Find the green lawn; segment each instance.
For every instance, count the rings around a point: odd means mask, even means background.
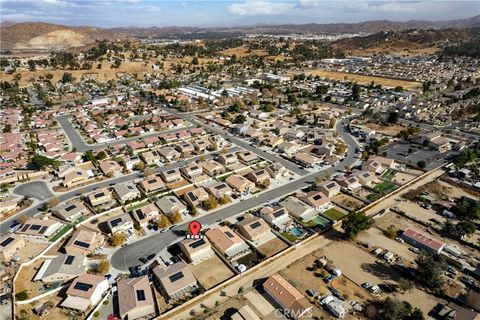
[[[385,181],[381,183],[376,185],[373,189],[377,192],[384,194],[390,193],[392,191],[396,189],[396,185],[393,183],[389,181]]]
[[[220,177],[219,177],[216,179],[222,182],[228,178],[228,177],[232,175],[233,174],[227,174],[225,175],[224,175]]]
[[[342,219],[342,218],[346,215],[335,208],[332,208],[323,213],[323,215],[329,218],[334,221],[337,221]]]
[[[396,174],[395,171],[391,170],[388,170],[384,172],[381,176],[383,178],[389,180],[391,180],[395,175]]]
[[[293,235],[289,233],[284,231],[285,232],[281,232],[281,235],[291,242],[295,242],[297,239],[298,238]]]
[[[61,237],[69,230],[74,226],[72,224],[68,224],[63,227],[54,235],[48,240],[51,242],[53,242],[57,240]]]

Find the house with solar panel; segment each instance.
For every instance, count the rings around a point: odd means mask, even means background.
[[[269,224],[275,227],[279,230],[285,230],[291,221],[291,218],[288,213],[286,209],[282,207],[278,207],[274,208],[267,206],[260,209],[259,213],[262,218]]]
[[[106,188],[102,188],[91,193],[87,196],[89,203],[94,207],[95,207],[106,204],[113,200],[111,192]]]
[[[206,238],[199,239],[187,239],[183,240],[178,244],[182,252],[192,264],[197,264],[206,260],[207,260],[215,254],[211,247],[210,243]]]
[[[199,288],[199,285],[188,264],[182,261],[181,261],[167,267],[159,265],[152,270],[155,277],[156,282],[160,289],[166,300],[174,300],[182,298],[187,294]]]
[[[155,202],[156,206],[159,208],[162,213],[168,216],[170,216],[177,212],[181,214],[187,213],[187,209],[185,205],[176,197],[172,195],[168,195],[161,198]]]
[[[83,274],[79,276],[71,283],[66,292],[67,297],[62,302],[60,305],[61,307],[75,310],[85,312],[91,307],[97,305],[109,289],[108,281],[102,276],[87,274]]]
[[[299,199],[293,196],[289,196],[289,197],[279,203],[284,208],[293,216],[299,219],[306,220],[312,219],[314,217],[318,214],[318,211]]]
[[[133,221],[129,214],[127,213],[123,213],[125,214],[118,215],[111,218],[107,220],[106,221],[107,226],[111,234],[121,231],[127,232],[129,230],[133,230],[134,224],[133,226]]]
[[[31,218],[26,221],[16,232],[18,234],[27,237],[36,238],[46,240],[53,235],[62,228],[64,224],[56,220],[48,219],[43,219]]]
[[[141,189],[146,193],[155,192],[157,192],[161,191],[165,189],[165,184],[161,178],[158,176],[153,175],[145,177],[139,184],[140,188]]]
[[[20,249],[24,247],[25,245],[25,241],[22,237],[12,233],[8,233],[1,236],[0,237],[0,258],[1,260],[10,261],[15,255],[18,251]]]
[[[341,188],[339,184],[334,181],[326,181],[322,183],[320,183],[315,185],[315,189],[321,192],[327,196],[327,197],[332,198],[339,194],[341,190]]]
[[[149,203],[139,208],[134,209],[131,213],[134,220],[138,222],[141,226],[145,226],[149,221],[154,220],[160,215],[159,210],[155,204],[151,203]]]
[[[67,281],[76,277],[86,272],[86,256],[82,254],[75,254],[77,255],[69,254],[63,254],[51,259],[45,260],[35,275],[33,281],[40,281],[46,283],[58,282],[62,282]]]
[[[248,245],[240,236],[236,234],[233,230],[226,226],[220,226],[220,227],[213,229],[208,230],[205,234],[211,243],[220,253],[224,254],[227,258],[232,258],[241,254],[248,252],[250,249]]]
[[[121,203],[123,203],[137,199],[141,197],[141,195],[140,191],[133,182],[128,182],[121,184],[117,184],[113,187],[113,191],[117,198]]]
[[[140,277],[118,280],[117,285],[118,308],[121,319],[125,319],[132,320],[142,318],[150,318],[154,316],[156,312],[155,309],[155,301],[149,281],[148,276],[144,276]]]
[[[171,183],[179,181],[183,179],[179,170],[180,169],[171,169],[164,171],[160,174],[163,180],[167,183]]]
[[[236,225],[238,231],[243,237],[252,242],[259,243],[265,239],[270,240],[272,235],[270,227],[268,225],[262,218],[254,216],[250,214],[246,214],[243,220],[239,221]]]
[[[59,205],[51,209],[53,215],[63,220],[68,222],[72,222],[76,220],[82,216],[86,216],[89,212],[85,205],[79,200],[73,202]]]
[[[216,198],[219,199],[225,196],[231,196],[232,192],[232,189],[224,182],[216,182],[206,187],[205,186],[206,191],[212,195]]]
[[[94,231],[86,230],[79,230],[73,233],[73,234],[63,248],[63,252],[70,254],[84,254],[86,255],[93,252],[104,244],[105,240],[105,236]]]

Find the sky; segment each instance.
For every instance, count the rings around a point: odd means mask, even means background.
[[[397,1],[341,0],[216,0],[175,1],[171,0],[0,0],[0,20],[17,22],[36,21],[75,26],[122,27],[136,26],[141,27],[162,26],[194,26],[203,27],[255,25],[260,24],[278,24],[291,23],[295,24],[314,23],[351,23],[374,20],[406,21],[411,20],[449,20],[467,18],[480,14],[480,1],[423,1],[401,0]]]

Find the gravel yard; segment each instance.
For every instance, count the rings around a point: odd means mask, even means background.
[[[191,265],[193,273],[205,289],[208,289],[215,286],[220,283],[230,278],[235,274],[230,270],[218,256],[214,255],[214,256],[207,260],[196,265]]]

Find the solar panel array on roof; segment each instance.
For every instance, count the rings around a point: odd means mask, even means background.
[[[74,289],[82,291],[87,291],[93,287],[93,285],[80,282],[78,282],[74,285]]]
[[[313,197],[314,200],[317,200],[321,199],[321,195],[318,194]]]
[[[172,197],[171,197],[169,198],[168,198],[171,203],[177,203],[177,202],[176,198]]]
[[[71,205],[65,208],[65,212],[66,210],[67,212],[72,210],[76,208],[76,205],[74,204]]]
[[[234,235],[229,232],[230,231],[225,231],[225,234],[230,238],[234,238]]]
[[[30,224],[27,224],[23,226],[21,230],[21,232],[25,232],[30,226]]]
[[[139,219],[141,220],[145,219],[146,216],[145,215],[142,211],[143,210],[140,209],[136,210],[136,213]]]
[[[250,225],[251,228],[254,229],[255,229],[261,226],[260,222],[256,221],[258,222],[255,222],[251,224]]]
[[[204,239],[200,239],[200,240],[194,242],[189,245],[190,247],[194,249],[203,245],[204,243],[205,245],[205,241]]]
[[[103,192],[99,193],[98,193],[94,195],[95,198],[99,198],[105,196],[105,193]]]
[[[73,244],[79,246],[83,248],[88,248],[90,245],[87,243],[79,240],[75,240]]]
[[[48,227],[47,226],[43,226],[39,232],[41,234],[42,234],[46,231]]]
[[[176,170],[172,169],[170,170],[169,171],[168,169],[167,174],[172,174],[176,172]]]
[[[139,301],[145,301],[146,299],[144,290],[136,290],[136,294],[138,302]]]
[[[169,279],[172,283],[181,279],[185,276],[184,275],[181,271],[179,272],[178,272],[170,276],[169,275]]]
[[[282,208],[281,210],[279,210],[273,213],[273,216],[277,218],[285,214],[285,212]]]
[[[64,263],[64,264],[69,265],[71,265],[73,262],[75,258],[75,256],[69,255],[68,255]]]
[[[335,187],[335,183],[331,183],[326,186],[329,190],[330,189]]]
[[[189,192],[188,194],[187,192],[188,197],[193,201],[195,201],[197,198],[193,192]]]
[[[42,226],[40,225],[32,225],[30,228],[30,229],[35,231],[40,230]]]
[[[9,237],[3,241],[0,245],[0,246],[5,247],[10,244],[10,243],[14,241],[14,238],[10,237]]]
[[[117,218],[115,219],[110,222],[113,227],[114,227],[121,223],[123,220],[122,218]]]
[[[157,183],[155,182],[158,180],[155,179],[151,179],[146,182],[149,184]]]
[[[226,187],[227,186],[223,183],[214,187],[216,190],[219,190]]]

